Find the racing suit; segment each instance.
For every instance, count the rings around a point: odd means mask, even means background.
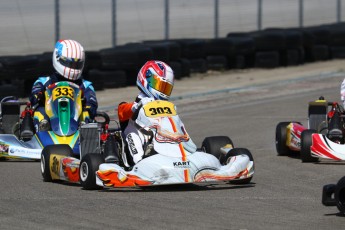
[[[340,93],[341,97],[341,100],[343,104],[344,109],[345,107],[345,79],[344,79],[341,85]]]
[[[62,81],[66,81],[68,80],[61,76],[56,72],[51,75],[52,76],[39,77],[35,82],[32,88],[31,95],[29,99],[32,105],[40,105],[36,109],[36,111],[40,112],[44,119],[49,119],[45,113],[44,102],[43,98],[46,87],[54,83]],[[98,105],[96,94],[91,82],[90,82],[81,78],[75,81],[70,81],[80,86],[83,92],[85,101],[85,108],[89,113],[91,120],[95,117],[97,111]],[[38,128],[38,125],[42,118],[34,117],[34,125],[37,132]]]
[[[341,114],[343,110],[341,108],[337,108],[337,103],[333,103],[332,108],[327,114],[328,120],[328,138],[330,139],[334,142],[341,142],[343,138],[344,134],[344,122],[342,117],[341,119]],[[343,107],[344,109],[345,107],[345,79],[344,79],[341,85],[340,92],[341,99]]]
[[[134,102],[123,102],[119,104],[118,109],[118,116],[120,123],[121,128],[124,132],[124,133],[128,147],[129,152],[133,159],[134,165],[138,162],[144,157],[145,151],[145,146],[147,146],[150,136],[146,135],[139,131],[138,126],[132,118],[133,115],[136,110],[141,108],[141,105],[143,105],[154,100],[153,98],[150,98],[141,92],[136,98]],[[195,152],[197,148],[193,142],[191,138],[186,142],[182,142],[183,146],[187,151],[191,152]],[[181,129],[185,131],[183,123]]]

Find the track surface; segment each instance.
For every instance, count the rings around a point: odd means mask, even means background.
[[[80,186],[66,183],[43,183],[38,162],[16,162],[10,161],[0,162],[0,229],[143,229],[328,229],[342,229],[344,225],[344,217],[338,216],[336,207],[324,207],[321,203],[321,189],[324,184],[334,183],[344,175],[344,163],[324,162],[316,164],[304,164],[297,158],[276,156],[275,143],[275,126],[279,121],[298,120],[306,125],[307,102],[315,99],[322,94],[329,100],[339,100],[339,84],[343,77],[335,77],[328,79],[299,81],[276,85],[268,85],[246,89],[240,92],[228,93],[193,99],[176,101],[181,117],[194,140],[199,147],[205,136],[216,135],[227,135],[231,137],[236,147],[247,147],[252,153],[255,160],[256,172],[251,184],[246,186],[236,186],[228,184],[206,185],[169,186],[144,190],[138,189],[125,189],[94,191],[83,191]],[[189,100],[194,100],[193,106],[188,106]]]

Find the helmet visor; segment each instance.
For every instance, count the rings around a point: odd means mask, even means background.
[[[147,78],[148,85],[152,88],[168,96],[170,96],[173,88],[173,85],[165,81],[164,81],[160,78],[155,75],[151,76],[152,77]]]
[[[76,69],[80,70],[83,69],[84,63],[85,62],[81,59],[75,58],[69,58],[62,56],[58,59],[58,61],[59,63],[64,66],[72,69]]]

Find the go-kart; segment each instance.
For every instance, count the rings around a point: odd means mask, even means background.
[[[344,129],[344,122],[343,124],[344,113],[343,108],[336,102],[326,102],[322,96],[319,100],[309,103],[308,118],[308,128],[304,127],[300,122],[280,122],[276,127],[276,148],[279,156],[291,155],[300,152],[302,162],[317,162],[321,158],[336,160],[345,160]]]
[[[196,149],[195,145],[191,144],[191,140],[180,119],[173,103],[165,101],[153,101],[142,106],[134,116],[133,120],[148,141],[144,148],[145,152],[144,158],[135,164],[131,161],[121,129],[110,130],[107,124],[99,129],[98,136],[96,129],[90,132],[92,123],[87,127],[81,125],[81,134],[80,160],[69,156],[67,150],[69,146],[64,146],[65,150],[60,150],[53,146],[46,148],[42,151],[41,168],[44,181],[59,180],[64,180],[72,182],[80,182],[84,189],[97,189],[105,187],[111,188],[122,187],[139,187],[178,184],[223,181],[229,181],[235,184],[243,184],[250,183],[254,173],[254,161],[251,152],[244,148],[234,148],[231,139],[225,136],[217,136],[205,138],[200,149]],[[93,148],[82,148],[84,139],[99,140],[97,145],[96,141]],[[106,160],[110,155],[112,155],[113,160]],[[90,136],[84,138],[84,133]],[[108,140],[112,137],[113,142]]]
[[[79,133],[78,128],[81,122],[85,121],[88,116],[88,112],[82,110],[82,92],[78,85],[70,82],[57,82],[47,87],[45,93],[44,101],[45,107],[45,111],[49,119],[43,119],[43,115],[39,111],[35,111],[38,105],[32,105],[28,102],[19,102],[15,100],[8,100],[2,101],[0,105],[1,109],[1,122],[0,147],[0,158],[30,159],[39,160],[41,157],[41,151],[45,146],[55,144],[68,144],[73,150],[74,155],[79,157],[79,147],[78,143]],[[38,126],[34,128],[33,117],[41,120]],[[26,105],[22,112],[20,107],[23,105]]]
[[[343,177],[336,183],[338,184],[330,184],[326,185],[323,187],[322,198],[322,204],[326,206],[337,206],[338,209],[342,215],[345,215],[345,177]]]

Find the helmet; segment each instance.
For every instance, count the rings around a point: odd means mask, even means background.
[[[55,44],[55,49],[53,53],[53,65],[55,69],[60,75],[69,80],[75,81],[80,78],[83,70],[85,60],[85,56],[84,49],[79,42],[72,40],[60,40]]]
[[[149,97],[152,97],[159,100],[169,100],[173,88],[174,82],[174,76],[173,71],[170,66],[165,63],[161,61],[148,61],[143,65],[138,74],[137,79],[137,83],[136,83],[138,87],[143,93]]]

